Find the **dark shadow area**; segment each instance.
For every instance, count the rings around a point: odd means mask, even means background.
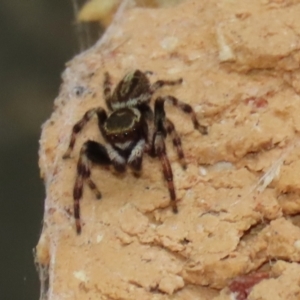
[[[77,53],[78,46],[75,28],[72,1],[48,0],[14,1],[5,0],[1,2],[0,17],[0,34],[1,38],[0,57],[0,78],[1,82],[0,97],[0,212],[1,269],[0,299],[10,300],[32,300],[39,299],[39,282],[37,273],[35,269],[32,250],[36,245],[41,230],[45,195],[43,183],[39,176],[38,161],[38,142],[41,130],[41,125],[51,114],[54,99],[58,92],[61,81],[60,75],[64,68],[64,64]]]

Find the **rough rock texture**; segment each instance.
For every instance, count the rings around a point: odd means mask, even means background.
[[[247,299],[300,299],[300,224],[298,215],[300,211],[300,147],[299,143],[300,117],[300,0],[259,0],[243,1],[213,0],[208,1],[186,1],[174,8],[162,9],[149,9],[133,8],[117,13],[117,18],[100,42],[91,49],[73,59],[68,65],[63,76],[63,83],[52,116],[44,125],[40,145],[40,166],[46,189],[44,228],[37,249],[37,261],[43,270],[43,280],[49,274],[49,290],[42,295],[46,299],[125,299],[211,299],[218,300],[233,299],[237,296],[227,287],[236,277],[263,270],[271,276],[254,285]],[[78,138],[71,159],[63,161],[62,156],[67,148],[72,127],[90,107],[104,106],[102,87],[104,71],[110,71],[115,85],[129,69],[137,69],[154,71],[150,77],[152,82],[158,79],[185,79],[181,86],[163,88],[157,95],[171,94],[193,106],[199,119],[210,129],[207,137],[194,130],[189,117],[171,106],[166,107],[167,114],[177,126],[182,141],[188,164],[187,170],[182,170],[171,142],[167,140],[168,152],[172,165],[178,198],[179,213],[175,216],[169,206],[169,196],[163,177],[159,160],[145,156],[142,175],[138,179],[128,170],[125,175],[117,176],[107,168],[93,167],[92,176],[104,196],[101,201],[96,201],[93,193],[86,188],[81,203],[83,231],[80,236],[75,235],[72,193],[79,150],[86,139],[103,140],[99,133],[96,120],[91,121]]]

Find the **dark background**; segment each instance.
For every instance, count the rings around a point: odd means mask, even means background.
[[[38,160],[38,142],[41,131],[41,124],[50,116],[54,99],[58,93],[64,64],[79,52],[79,45],[75,22],[72,0],[32,0],[22,1],[2,0],[0,6],[0,177],[0,264],[1,268],[0,293],[0,300],[34,300],[39,299],[39,282],[37,273],[35,268],[32,250],[37,243],[42,225],[43,210],[45,194],[43,183],[39,177]]]

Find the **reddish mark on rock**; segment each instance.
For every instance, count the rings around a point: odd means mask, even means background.
[[[53,215],[56,211],[56,209],[54,208],[50,208],[49,207],[48,212],[49,215]]]
[[[261,97],[251,97],[244,100],[245,104],[252,106],[252,112],[254,111],[255,113],[256,109],[264,108],[268,106],[268,102],[265,98]]]
[[[235,299],[238,300],[247,300],[250,293],[253,287],[261,281],[269,278],[269,274],[266,272],[257,272],[248,275],[240,276],[236,277],[228,286],[230,291],[235,294]]]

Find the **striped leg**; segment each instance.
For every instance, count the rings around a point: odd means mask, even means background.
[[[166,129],[167,133],[171,136],[173,144],[177,152],[177,154],[183,168],[186,169],[186,163],[184,153],[182,147],[181,140],[172,121],[168,119],[165,119],[164,122],[164,126]]]
[[[172,96],[167,96],[163,97],[158,97],[155,102],[157,102],[161,103],[162,108],[163,107],[163,103],[166,102],[168,102],[182,110],[184,112],[190,115],[191,118],[194,125],[194,128],[198,130],[201,134],[206,135],[208,132],[207,127],[200,124],[193,109],[190,105],[183,102]]]
[[[111,81],[110,76],[108,72],[105,72],[104,76],[103,89],[103,95],[106,102],[107,107],[111,110],[112,110],[111,103],[110,105],[111,93]]]
[[[104,123],[107,118],[107,114],[103,108],[99,107],[100,108],[94,108],[87,111],[84,115],[73,127],[70,141],[69,146],[67,150],[63,156],[63,160],[69,158],[72,151],[74,147],[76,141],[76,137],[77,135],[94,115],[97,115],[99,123],[99,127],[100,126]]]
[[[157,131],[154,135],[154,141],[153,139],[155,153],[159,158],[161,162],[163,171],[164,177],[167,182],[171,203],[172,209],[174,213],[178,213],[178,210],[176,202],[176,194],[174,186],[172,169],[168,158],[166,152],[164,139],[164,135],[162,131]]]
[[[153,141],[152,150],[154,154],[158,156],[161,162],[163,171],[164,177],[167,182],[173,212],[176,213],[178,212],[176,201],[176,194],[174,186],[172,169],[166,152],[165,144],[164,140],[167,134],[166,129],[164,125],[166,121],[164,108],[163,106],[164,102],[155,101],[154,121],[155,125],[155,131],[153,137]]]
[[[154,83],[150,86],[150,90],[151,94],[152,94],[158,90],[159,89],[166,85],[169,86],[177,85],[182,83],[182,78],[181,78],[177,80],[159,80]]]
[[[90,177],[91,173],[91,162],[103,165],[106,165],[111,163],[110,159],[104,146],[96,142],[92,141],[87,141],[82,147],[80,153],[79,159],[77,165],[77,174],[75,182],[73,191],[74,209],[74,215],[77,235],[81,233],[80,210],[80,201],[83,195],[84,183],[87,183],[89,187],[94,193],[97,199],[101,199],[101,193],[94,182]]]

